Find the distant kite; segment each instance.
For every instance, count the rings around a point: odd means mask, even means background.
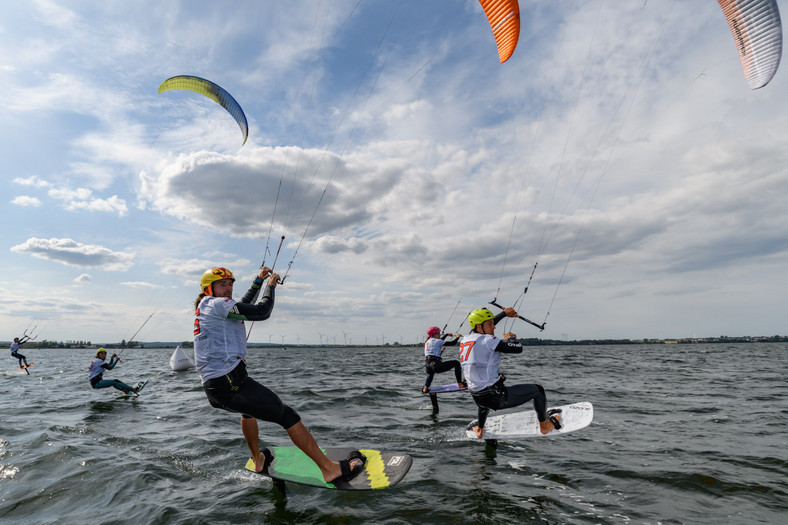
[[[158,91],[160,93],[170,90],[175,89],[189,90],[203,95],[213,100],[223,107],[231,114],[238,124],[242,132],[243,138],[242,146],[246,141],[248,137],[248,124],[244,112],[237,102],[225,89],[210,81],[196,76],[180,75],[169,78],[160,84]]]
[[[727,19],[737,46],[744,75],[751,89],[757,89],[764,86],[773,78],[781,61],[782,45],[782,35],[781,20],[776,0],[718,0],[721,7]]]
[[[509,59],[513,53],[518,42],[520,29],[520,14],[519,5],[517,0],[479,0],[482,7],[487,17],[494,34],[499,54],[500,63],[502,63]]]

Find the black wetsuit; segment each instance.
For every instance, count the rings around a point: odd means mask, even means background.
[[[510,386],[504,385],[505,376],[500,376],[499,380],[494,384],[471,394],[478,408],[478,426],[483,429],[490,410],[497,410],[519,406],[529,401],[533,400],[534,409],[540,422],[547,420],[548,416],[546,410],[546,395],[542,386],[537,384],[521,384]],[[502,353],[522,353],[523,349],[522,344],[518,341],[512,341],[498,340],[497,347],[492,351]],[[505,313],[501,312],[495,316],[494,323],[496,324],[505,317]]]
[[[425,357],[425,368],[427,375],[424,386],[429,388],[434,378],[434,374],[445,372],[453,369],[457,383],[462,383],[462,376],[461,365],[458,360],[453,360],[443,361],[440,356],[429,355]],[[447,335],[443,335],[440,339],[444,340],[442,347],[449,346],[453,346],[457,345],[459,341],[459,337],[451,341],[445,341]]]

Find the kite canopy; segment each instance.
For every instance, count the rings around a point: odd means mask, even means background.
[[[721,7],[727,19],[737,46],[744,75],[751,89],[757,89],[766,85],[774,76],[780,63],[782,50],[782,35],[781,20],[776,0],[718,0]]]
[[[238,124],[243,134],[243,146],[248,138],[248,122],[242,109],[235,99],[222,87],[208,80],[196,76],[180,75],[169,78],[160,84],[158,91],[160,93],[174,89],[179,89],[192,91],[203,95],[213,100],[223,107],[231,114]]]
[[[518,41],[520,29],[520,14],[519,5],[517,0],[479,0],[492,28],[498,49],[500,62],[502,63],[509,59],[513,53]]]

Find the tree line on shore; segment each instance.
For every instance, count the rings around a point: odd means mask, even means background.
[[[775,335],[773,336],[741,336],[735,337],[725,336],[702,338],[657,339],[598,339],[576,340],[562,340],[531,338],[519,338],[520,342],[525,346],[597,345],[627,345],[650,344],[703,344],[736,343],[788,342],[788,336]],[[67,349],[94,348],[103,347],[109,349],[136,348],[150,348],[173,347],[179,345],[185,348],[193,348],[193,341],[171,342],[144,342],[123,340],[119,343],[110,343],[94,344],[90,341],[72,341],[43,340],[39,341],[28,341],[23,347],[30,348],[60,348]],[[343,345],[289,344],[249,343],[249,347],[261,348],[270,347],[346,347]],[[420,347],[421,344],[404,345],[396,342],[383,345],[347,345],[351,347],[369,347],[380,346],[388,348],[395,347]]]

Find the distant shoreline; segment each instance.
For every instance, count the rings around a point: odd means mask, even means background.
[[[561,340],[533,338],[522,338],[518,340],[525,346],[566,346],[621,345],[664,344],[709,344],[732,343],[783,343],[788,342],[788,336],[749,336],[733,337],[723,336],[712,338],[647,339],[617,339]],[[89,341],[30,341],[22,348],[38,348],[93,349],[101,347],[110,349],[155,348],[175,348],[179,346],[186,348],[192,348],[194,344],[190,341],[174,342],[136,342],[106,343],[94,344]],[[420,348],[423,343],[403,344],[395,342],[382,345],[305,344],[248,343],[249,348],[389,348]],[[11,341],[0,342],[10,346]]]

